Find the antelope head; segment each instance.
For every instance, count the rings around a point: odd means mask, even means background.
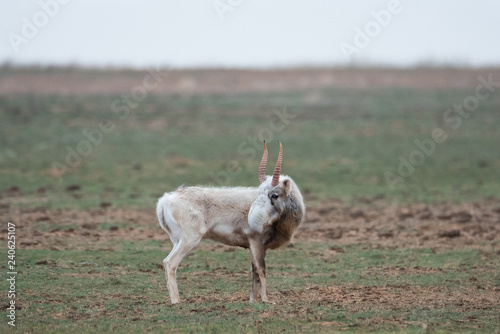
[[[271,225],[278,220],[283,214],[291,209],[295,209],[294,206],[295,199],[291,196],[292,190],[296,187],[290,177],[281,175],[281,169],[283,153],[283,148],[281,142],[279,156],[275,168],[273,176],[266,176],[265,173],[268,155],[266,144],[264,140],[264,151],[259,170],[259,179],[260,183],[259,190],[259,195],[251,207],[248,216],[249,226],[255,232],[262,233],[265,227]]]

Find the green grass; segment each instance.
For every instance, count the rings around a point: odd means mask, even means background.
[[[269,253],[267,259],[269,297],[278,301],[277,305],[247,304],[247,296],[250,290],[249,255],[247,251],[195,250],[186,257],[178,271],[179,290],[184,303],[172,307],[167,300],[168,296],[163,270],[157,266],[166,253],[159,242],[137,242],[133,243],[110,241],[109,246],[116,251],[86,251],[18,250],[17,302],[22,307],[17,312],[17,330],[25,332],[50,333],[64,331],[103,332],[112,331],[120,333],[145,331],[164,332],[274,332],[283,330],[294,332],[327,332],[343,329],[348,332],[363,333],[367,331],[425,332],[425,328],[443,332],[469,331],[492,332],[498,327],[499,305],[467,305],[470,294],[487,297],[489,292],[500,287],[497,264],[494,259],[484,260],[478,251],[471,249],[444,252],[436,255],[430,249],[400,250],[378,249],[373,251],[366,245],[352,245],[343,247],[346,253],[331,255],[326,244],[304,243]],[[343,296],[373,288],[390,287],[404,295],[418,288],[421,294],[415,299],[424,298],[426,294],[437,294],[434,302],[424,306],[417,303],[391,305],[375,300],[360,300],[355,303],[314,291],[334,291]],[[458,307],[447,297],[460,294],[465,299],[466,307]],[[399,266],[427,270],[426,275],[392,269]],[[0,329],[4,333],[8,325],[2,320]],[[6,280],[1,281],[2,292],[7,290]],[[440,301],[438,294],[443,294],[446,298]],[[470,318],[477,321],[463,322]],[[476,270],[467,270],[474,265]]]
[[[0,98],[0,189],[19,188],[24,196],[12,201],[14,206],[76,207],[81,208],[97,206],[102,202],[111,202],[116,206],[151,207],[159,195],[182,184],[235,185],[256,186],[256,169],[261,155],[261,137],[268,140],[270,152],[269,174],[277,154],[277,140],[283,141],[285,151],[283,172],[292,176],[310,199],[336,197],[350,200],[360,196],[384,195],[391,200],[433,202],[445,200],[461,201],[483,198],[500,193],[500,94],[496,93],[481,103],[477,111],[468,118],[462,118],[460,127],[454,129],[443,118],[445,110],[462,101],[474,91],[462,89],[413,90],[409,89],[383,89],[361,90],[334,89],[315,92],[316,98],[311,103],[310,92],[193,96],[149,97],[131,110],[129,116],[122,120],[112,110],[112,103],[121,96],[82,96],[70,97],[29,95]],[[442,128],[448,137],[447,141],[436,145],[434,153],[391,190],[383,173],[390,171],[397,175],[400,155],[407,159],[416,148],[414,141],[429,139],[436,127]],[[97,129],[103,117],[109,119],[115,128],[110,133],[104,134],[100,145],[92,146],[90,154],[81,157],[81,163],[58,178],[50,174],[54,162],[66,165],[67,147],[76,151],[85,138],[81,131]],[[286,110],[291,115],[283,125],[274,112]],[[66,186],[78,184],[82,189],[73,193],[65,192]],[[45,194],[41,195],[36,190],[46,188]]]

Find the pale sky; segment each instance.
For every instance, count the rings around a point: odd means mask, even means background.
[[[355,1],[339,0],[207,0],[203,1],[135,0],[40,0],[4,1],[0,5],[0,63],[55,65],[80,65],[89,67],[122,66],[142,67],[151,66],[186,67],[252,67],[377,65],[403,67],[426,64],[452,66],[500,66],[500,0],[469,1],[465,0],[359,0]]]

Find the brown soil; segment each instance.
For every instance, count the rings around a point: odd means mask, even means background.
[[[463,289],[456,291],[440,287],[421,287],[405,285],[396,286],[387,285],[385,286],[363,286],[341,287],[330,286],[326,287],[311,286],[301,291],[278,291],[271,294],[272,300],[281,305],[297,305],[303,300],[313,300],[322,305],[329,305],[342,306],[352,312],[368,311],[367,305],[382,304],[387,305],[387,309],[393,311],[408,311],[418,306],[427,306],[431,308],[438,308],[453,307],[458,312],[489,309],[498,307],[498,298],[500,298],[500,287],[486,287],[491,293],[486,294],[480,291],[476,287]],[[212,302],[223,301],[213,295],[211,296],[201,296],[191,299],[187,302]],[[230,301],[238,301],[245,302],[248,298],[247,294],[241,294],[233,295]],[[288,316],[296,316],[302,313],[307,314],[307,309],[298,308]],[[286,316],[282,313],[279,317]],[[319,313],[314,315],[321,316]]]
[[[282,91],[327,88],[378,88],[403,87],[428,89],[446,87],[477,87],[479,75],[486,79],[491,74],[494,79],[500,77],[500,68],[482,69],[445,69],[425,68],[406,70],[382,69],[320,68],[318,69],[295,69],[260,71],[254,70],[175,70],[164,69],[160,71],[162,84],[148,93],[159,95],[231,94],[245,92],[259,92]],[[71,95],[111,94],[130,93],[134,87],[142,85],[144,77],[148,75],[148,71],[98,71],[78,69],[59,69],[47,70],[31,69],[17,70],[3,70],[0,76],[0,95],[23,94],[48,94]]]
[[[308,209],[305,221],[296,234],[294,240],[298,242],[327,242],[336,246],[331,246],[331,252],[343,252],[342,245],[351,244],[367,244],[373,247],[450,249],[466,246],[491,250],[500,249],[500,200],[492,199],[462,204],[441,204],[437,205],[392,203],[380,198],[361,198],[356,205],[333,199],[316,204]],[[163,232],[158,224],[154,208],[148,209],[124,209],[108,206],[82,211],[71,209],[58,209],[50,210],[42,207],[31,209],[15,209],[6,204],[0,206],[0,216],[2,220],[14,222],[22,238],[19,238],[22,247],[26,249],[78,249],[82,248],[99,249],[103,244],[112,239],[133,241],[146,240],[168,240],[167,234]],[[0,240],[6,240],[6,231],[1,231]],[[232,248],[211,243],[208,247],[223,247]],[[102,223],[112,224],[104,229],[100,227]]]

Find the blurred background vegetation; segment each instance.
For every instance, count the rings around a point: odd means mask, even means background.
[[[6,196],[23,194],[11,202],[15,206],[76,207],[81,208],[103,205],[154,207],[156,198],[180,185],[257,186],[257,170],[262,152],[261,140],[266,138],[270,152],[268,174],[272,173],[278,150],[278,139],[284,144],[284,173],[293,177],[304,192],[308,202],[334,197],[350,200],[376,196],[403,202],[413,201],[424,202],[473,200],[500,194],[500,93],[496,92],[480,104],[479,108],[454,129],[443,118],[445,111],[474,93],[474,89],[460,88],[418,89],[414,88],[374,88],[370,89],[322,88],[318,89],[263,93],[211,94],[158,96],[150,95],[129,109],[128,117],[122,119],[113,110],[125,104],[123,95],[111,94],[74,96],[27,94],[0,96],[0,188]],[[445,131],[448,140],[435,146],[435,151],[416,167],[414,173],[391,189],[384,175],[388,170],[398,176],[399,156],[408,159],[411,152],[418,148],[413,141],[430,139],[433,129],[439,127]],[[97,130],[104,118],[114,128],[108,133],[102,133],[102,144],[91,146],[89,155],[80,154],[81,161],[76,168],[69,168],[60,176],[54,162],[66,167],[69,151],[78,152],[79,145],[87,139],[82,131],[87,131],[99,139]],[[87,154],[89,146],[79,147]]]

